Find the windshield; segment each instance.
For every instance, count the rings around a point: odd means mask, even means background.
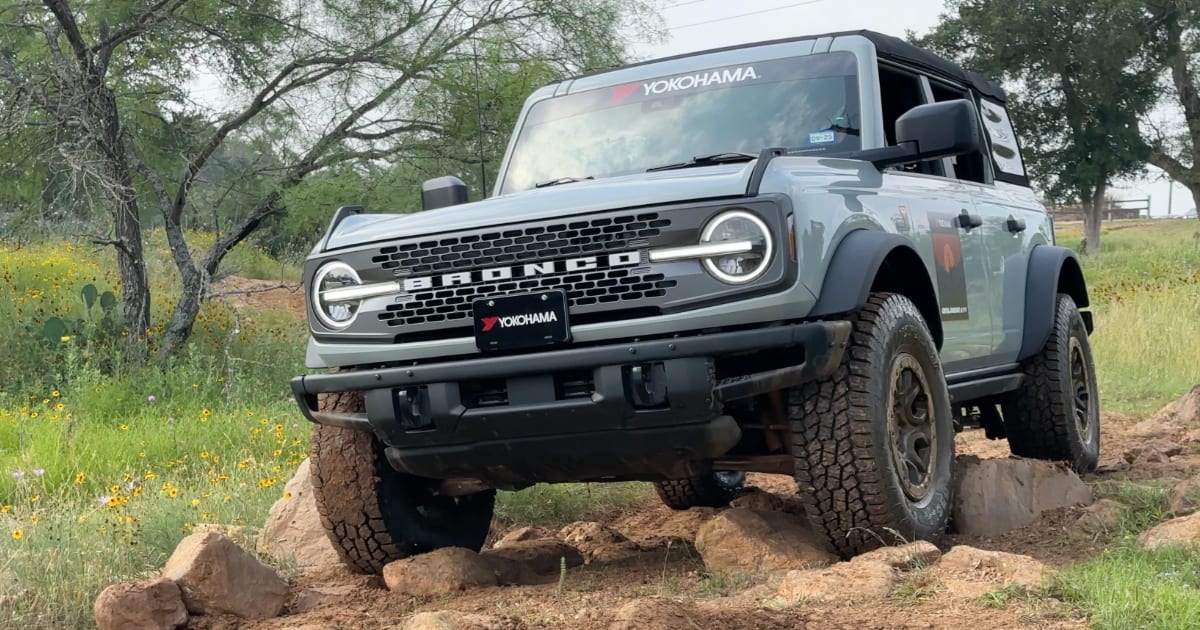
[[[733,152],[759,153],[763,148],[780,146],[804,153],[841,154],[858,150],[860,122],[856,62],[852,53],[840,52],[810,56],[783,58],[669,76],[544,100],[531,107],[515,145],[501,191],[505,193],[533,188],[537,184],[565,178],[601,177],[640,172],[662,165],[685,162],[699,156]]]

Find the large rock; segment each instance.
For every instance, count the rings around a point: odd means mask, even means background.
[[[954,524],[960,534],[989,536],[1026,526],[1034,522],[1042,512],[1065,507],[1087,505],[1093,502],[1092,490],[1076,474],[1064,465],[1050,462],[1018,458],[1000,458],[982,459],[972,456],[961,456],[958,461],[959,476],[957,498],[953,513]]]
[[[899,574],[889,563],[878,560],[857,560],[850,562],[842,562],[823,569],[787,571],[781,582],[776,597],[785,606],[833,600],[851,602],[877,601],[887,596],[898,582]]]
[[[314,497],[310,473],[310,461],[305,458],[285,487],[283,496],[274,503],[257,541],[256,550],[284,562],[294,562],[297,567],[305,569],[337,565],[341,563],[339,556],[322,525]]]
[[[1158,441],[1147,444],[1137,445],[1126,450],[1123,454],[1123,460],[1132,465],[1167,463],[1174,457],[1183,453],[1183,447],[1176,443],[1163,441]]]
[[[190,535],[182,540],[164,566],[163,577],[178,583],[187,610],[196,614],[230,614],[247,619],[257,619],[278,616],[287,601],[288,586],[273,569],[263,564],[247,553],[226,536],[217,532],[210,531]]]
[[[529,541],[545,539],[553,537],[551,533],[539,527],[526,526],[510,531],[493,544],[493,548],[499,549],[517,543],[521,543]]]
[[[583,564],[584,560],[579,551],[567,543],[554,539],[541,539],[510,542],[503,546],[484,551],[480,555],[492,563],[493,568],[502,569],[509,565],[515,565],[523,568],[517,576],[511,577],[501,574],[504,582],[528,582],[530,573],[536,576],[559,573],[564,562],[569,569]]]
[[[1189,515],[1175,518],[1161,523],[1139,535],[1137,544],[1144,549],[1153,549],[1171,546],[1177,546],[1194,549],[1200,548],[1200,512]]]
[[[940,550],[930,542],[924,541],[918,541],[913,543],[897,546],[887,546],[863,553],[850,560],[850,564],[879,562],[900,570],[911,570],[928,566],[936,562],[941,556]]]
[[[394,561],[384,566],[383,571],[384,582],[389,590],[411,596],[424,597],[450,594],[476,587],[495,586],[500,583],[501,574],[513,571],[508,567],[498,567],[496,563],[471,550],[458,547],[448,547]]]
[[[593,522],[576,522],[563,527],[558,534],[564,541],[577,549],[584,559],[585,563],[590,563],[594,561],[609,561],[634,554],[640,551],[638,545],[629,540],[619,532],[599,523]]]
[[[1191,428],[1200,427],[1200,385],[1196,385],[1188,393],[1159,410],[1152,419],[1164,424],[1168,423]]]
[[[823,540],[803,524],[800,517],[778,512],[759,512],[735,508],[723,512],[703,525],[696,536],[696,546],[707,568],[711,571],[729,574],[812,568],[827,564],[837,559],[826,546]]]
[[[1182,481],[1174,485],[1170,493],[1168,506],[1170,511],[1179,516],[1190,514],[1200,509],[1200,474]]]
[[[941,557],[936,566],[942,573],[956,574],[957,577],[1003,584],[1005,586],[1016,586],[1034,588],[1045,586],[1052,575],[1051,570],[1039,561],[1029,556],[1004,552],[979,549],[963,545],[953,547]]]
[[[94,604],[94,617],[99,630],[173,630],[187,623],[188,615],[180,589],[172,580],[162,578],[142,581],[115,584],[103,589]]]

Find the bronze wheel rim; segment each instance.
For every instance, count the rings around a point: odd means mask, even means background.
[[[888,404],[888,424],[895,475],[909,501],[918,502],[926,498],[933,484],[937,462],[936,414],[930,395],[931,389],[923,369],[917,359],[910,354],[900,353],[891,364]]]
[[[1070,337],[1069,349],[1070,383],[1069,390],[1072,396],[1072,412],[1078,433],[1083,440],[1087,441],[1092,421],[1091,416],[1093,400],[1093,395],[1090,376],[1085,359],[1082,343],[1075,337]]]

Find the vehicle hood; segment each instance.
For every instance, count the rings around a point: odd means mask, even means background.
[[[474,202],[434,210],[404,214],[364,214],[350,216],[337,225],[320,249],[326,251],[375,242],[426,236],[465,230],[585,214],[601,211],[744,195],[756,160],[741,164],[721,165],[589,180],[518,192]]]

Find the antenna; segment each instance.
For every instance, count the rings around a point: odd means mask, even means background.
[[[481,89],[478,51],[476,38],[472,35],[472,44],[475,81],[475,93],[477,120],[477,148],[480,165],[481,189],[482,198],[487,198],[488,190],[484,144],[483,116],[480,93]]]

